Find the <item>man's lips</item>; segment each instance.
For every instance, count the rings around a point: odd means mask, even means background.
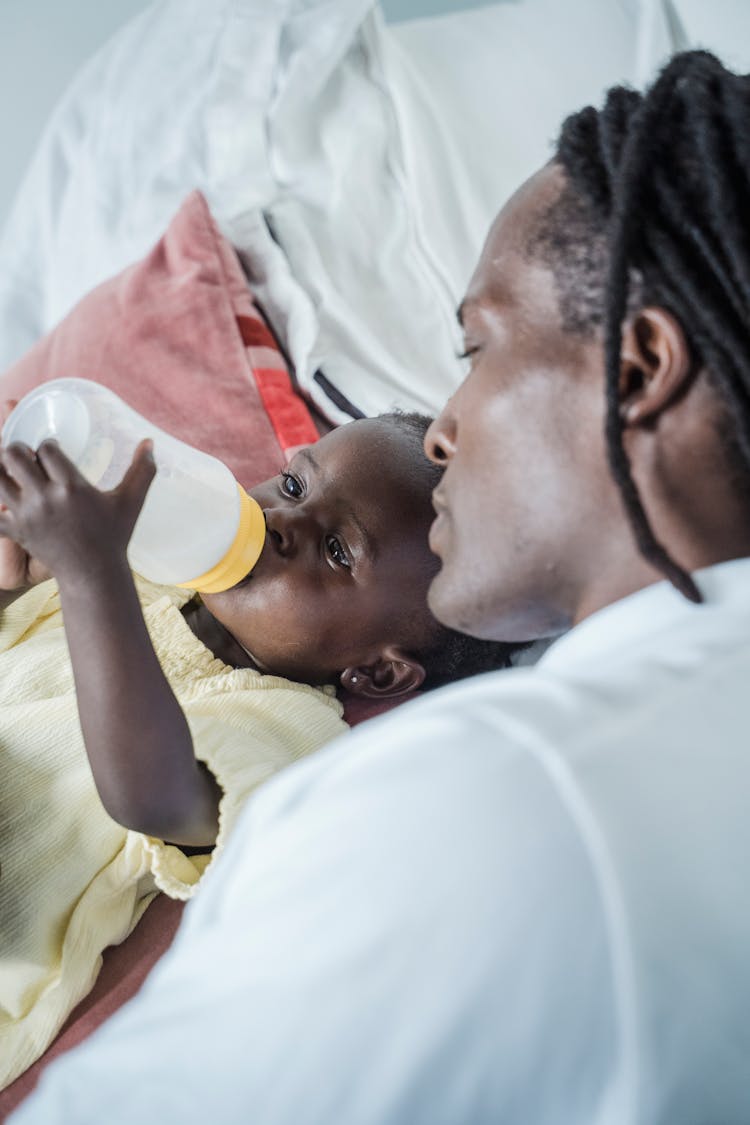
[[[432,505],[435,509],[436,514],[430,529],[430,535],[428,535],[428,542],[433,555],[440,555],[440,542],[446,522],[448,522],[448,504],[446,504],[444,496],[435,490],[432,496]]]
[[[439,488],[436,488],[432,494],[432,505],[438,516],[447,510],[448,506],[446,502],[443,494]]]

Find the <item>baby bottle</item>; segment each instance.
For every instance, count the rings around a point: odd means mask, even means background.
[[[211,593],[226,590],[246,576],[256,563],[265,542],[265,520],[260,506],[241,488],[228,468],[217,459],[187,445],[150,424],[110,390],[87,379],[67,378],[46,382],[26,395],[13,410],[2,429],[2,445],[21,442],[36,450],[43,440],[53,438],[89,482],[104,491],[118,486],[141,439],[152,438],[156,473],[133,531],[128,550],[131,569],[157,583],[180,586]]]

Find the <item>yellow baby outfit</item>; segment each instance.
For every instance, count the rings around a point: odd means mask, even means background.
[[[197,757],[206,763],[223,789],[219,836],[212,856],[187,856],[178,848],[121,827],[108,816],[99,800],[82,741],[73,680],[56,583],[47,581],[27,592],[0,615],[0,1089],[21,1073],[44,1051],[78,1001],[89,992],[100,969],[102,950],[127,938],[159,888],[174,898],[188,899],[222,846],[251,790],[279,769],[324,745],[346,729],[332,689],[318,689],[247,669],[233,669],[214,657],[193,634],[179,609],[191,596],[186,592],[137,581],[146,622],[159,659],[188,720]]]

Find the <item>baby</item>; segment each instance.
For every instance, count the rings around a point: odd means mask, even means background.
[[[199,596],[133,579],[125,551],[155,468],[148,443],[141,444],[120,487],[105,494],[90,486],[52,442],[35,454],[21,445],[0,452],[0,588],[5,589],[0,637],[0,1087],[11,1081],[39,1056],[95,980],[104,948],[127,937],[158,889],[188,899],[224,841],[251,790],[280,768],[327,743],[345,728],[333,684],[356,694],[384,698],[509,663],[509,648],[452,633],[435,622],[426,607],[426,589],[439,564],[427,546],[432,491],[441,473],[425,459],[421,443],[430,420],[417,415],[389,415],[348,424],[298,452],[279,475],[251,490],[266,514],[266,546],[253,572],[227,592]]]

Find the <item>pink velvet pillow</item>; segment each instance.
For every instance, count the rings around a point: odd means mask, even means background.
[[[246,487],[277,473],[287,448],[317,440],[317,431],[302,399],[295,393],[284,360],[252,297],[234,250],[221,235],[201,194],[194,191],[185,201],[166,232],[147,257],[89,293],[58,326],[0,378],[0,395],[16,399],[41,382],[67,376],[88,378],[107,385],[157,426],[223,460]]]

